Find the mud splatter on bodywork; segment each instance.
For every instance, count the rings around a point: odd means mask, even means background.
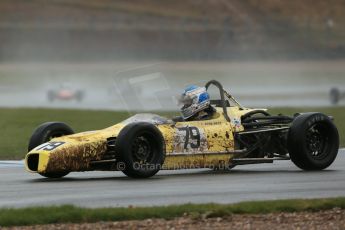
[[[46,170],[46,172],[67,171],[86,171],[91,169],[90,164],[90,160],[100,160],[102,156],[103,156],[107,149],[106,143],[107,142],[103,141],[98,142],[75,145],[68,147],[62,148],[58,150],[51,153],[49,159]]]

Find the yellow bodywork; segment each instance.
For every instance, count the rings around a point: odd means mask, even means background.
[[[163,169],[198,168],[219,167],[228,164],[231,159],[234,155],[233,151],[235,150],[234,133],[243,131],[243,127],[240,122],[241,116],[253,110],[251,109],[241,109],[238,107],[228,107],[227,110],[231,121],[229,122],[225,119],[221,108],[216,107],[217,111],[212,119],[201,121],[180,122],[174,123],[156,125],[163,135],[165,142],[166,156]],[[85,132],[56,138],[35,148],[26,155],[25,166],[28,171],[42,173],[70,171],[86,171],[93,170],[90,162],[101,160],[107,151],[107,139],[118,135],[122,128],[126,126],[126,123],[122,122],[108,128],[101,130]],[[197,148],[190,148],[193,144],[192,139],[190,143],[185,143],[184,129],[189,128],[193,135],[198,135],[193,133],[197,128],[200,142]],[[30,170],[28,166],[28,157],[34,154],[39,156],[37,171]]]

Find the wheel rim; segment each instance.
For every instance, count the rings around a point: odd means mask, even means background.
[[[307,141],[307,149],[310,155],[313,159],[318,160],[324,159],[327,155],[327,151],[329,144],[329,140],[325,127],[324,127],[320,124],[315,124],[308,129],[306,137]]]
[[[141,164],[150,163],[154,155],[154,147],[151,145],[150,140],[148,137],[142,135],[135,138],[132,145],[132,151],[133,161]]]

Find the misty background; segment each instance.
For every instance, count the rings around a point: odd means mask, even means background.
[[[96,1],[86,0],[0,0],[0,107],[44,107],[131,110],[177,110],[174,97],[188,84],[203,84],[212,79],[218,80],[246,106],[334,106],[330,101],[330,90],[335,87],[342,93],[345,89],[345,2],[340,0],[292,0],[288,1],[276,0],[186,0],[167,0],[161,1],[147,0],[117,1],[105,0]],[[345,105],[345,100],[340,100],[336,105]]]

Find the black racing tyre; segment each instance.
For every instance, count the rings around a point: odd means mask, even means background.
[[[160,169],[164,162],[165,156],[165,144],[163,136],[157,127],[150,123],[142,122],[129,124],[121,130],[116,140],[116,152],[119,158],[118,165],[118,169],[122,171],[126,175],[133,178],[147,178],[156,174]]]
[[[304,170],[321,170],[326,168],[332,164],[337,155],[339,147],[339,136],[337,128],[329,117],[321,113],[305,113],[295,118],[289,130],[288,137],[288,149],[291,160],[296,166]]]
[[[69,172],[55,172],[53,173],[39,173],[41,176],[49,178],[61,178],[69,174]]]
[[[64,123],[60,122],[48,122],[42,124],[38,127],[36,129],[33,133],[30,139],[28,147],[28,151],[30,151],[36,147],[51,140],[53,138],[68,135],[75,133],[74,132],[69,126]],[[70,172],[59,172],[57,173],[40,173],[42,176],[50,178],[60,178],[67,175]]]
[[[341,94],[339,90],[340,89],[334,88],[333,87],[330,91],[330,98],[331,104],[335,105],[338,104],[339,100],[340,100]]]

